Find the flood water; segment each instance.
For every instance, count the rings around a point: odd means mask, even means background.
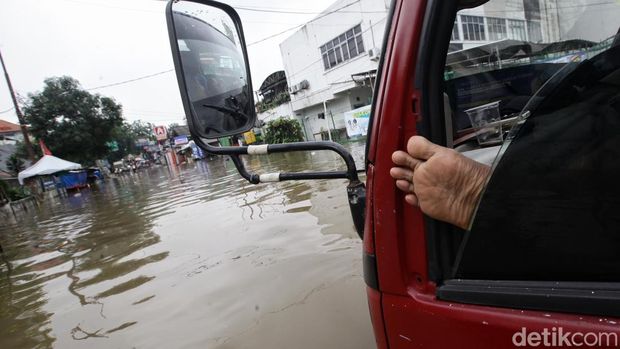
[[[175,170],[157,167],[109,180],[98,186],[67,198],[47,201],[37,210],[14,218],[4,217],[0,223],[0,244],[3,249],[0,262],[0,348],[374,348],[374,343],[362,276],[361,242],[354,231],[348,208],[344,180],[289,182],[254,186],[241,179],[231,162],[221,157],[182,166]],[[337,155],[327,152],[313,152],[254,157],[247,160],[248,165],[262,172],[344,168]],[[351,146],[358,164],[362,164],[363,143]]]

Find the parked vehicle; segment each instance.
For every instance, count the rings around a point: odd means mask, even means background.
[[[458,0],[393,0],[377,79],[368,134],[365,185],[359,181],[354,161],[344,148],[330,141],[239,147],[212,147],[200,140],[229,136],[251,130],[256,118],[247,56],[240,18],[230,6],[207,0],[169,2],[167,9],[169,32],[178,81],[192,137],[205,152],[231,156],[241,175],[254,184],[278,181],[345,178],[351,181],[347,188],[353,221],[364,242],[364,273],[372,322],[378,348],[494,348],[564,344],[617,347],[620,334],[620,240],[618,214],[620,210],[619,161],[620,153],[620,41],[616,35],[620,26],[620,3],[594,0],[551,2],[544,9],[539,1],[490,1],[484,9],[476,8],[487,1]],[[390,176],[391,153],[404,148],[408,139],[417,133],[436,143],[493,158],[493,171],[468,232],[422,215],[420,210],[406,204]],[[341,155],[347,167],[346,171],[258,174],[247,171],[239,156],[309,150],[332,150]],[[484,126],[473,125],[467,114],[482,106],[500,116]],[[480,132],[499,128],[501,147],[481,141]],[[520,2],[525,19],[507,19]],[[469,47],[487,36],[495,41],[479,48]],[[456,37],[462,42],[454,53],[450,41]],[[215,64],[217,69],[204,69],[203,64]]]

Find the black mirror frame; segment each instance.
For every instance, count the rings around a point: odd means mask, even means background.
[[[229,155],[240,175],[252,184],[293,180],[338,179],[348,179],[347,194],[354,225],[359,236],[363,239],[365,216],[365,203],[366,199],[364,183],[360,182],[355,162],[351,154],[340,144],[330,141],[310,141],[293,143],[257,145],[226,147],[217,147],[210,145],[194,131],[191,125],[193,114],[190,113],[187,119],[191,135],[197,145],[207,153],[219,155]],[[242,155],[263,155],[275,153],[298,151],[311,151],[314,150],[327,150],[336,152],[344,161],[347,168],[346,171],[301,172],[291,173],[282,172],[260,175],[247,170],[240,157]],[[184,73],[179,69],[180,63],[180,56],[173,19],[172,4],[179,0],[170,0],[166,8],[166,14],[169,35],[175,68],[185,111],[191,111],[185,86]],[[249,86],[251,87],[251,78],[249,72],[249,61],[247,57],[247,51],[239,16],[232,7],[210,0],[183,0],[220,8],[230,15],[235,23],[240,39],[248,73]],[[257,114],[253,113],[255,120]]]
[[[168,2],[166,9],[166,15],[167,25],[177,80],[179,87],[182,101],[191,135],[194,139],[203,138],[195,130],[195,114],[192,109],[190,100],[187,91],[187,86],[180,53],[177,41],[176,30],[174,20],[174,13],[172,7],[179,0],[173,0]],[[251,105],[251,112],[250,116],[251,122],[249,127],[244,127],[219,134],[214,138],[228,137],[249,131],[254,127],[257,117],[254,107],[255,103],[254,99],[248,55],[240,17],[234,9],[229,5],[210,0],[182,0],[217,8],[229,15],[235,26],[239,39],[244,60],[247,79],[248,98]]]

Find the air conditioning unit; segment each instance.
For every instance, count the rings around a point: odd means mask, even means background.
[[[304,80],[299,83],[291,86],[289,87],[289,91],[291,94],[295,94],[302,90],[310,88],[309,87],[309,82],[306,80]]]
[[[380,59],[381,51],[380,49],[376,48],[372,48],[368,50],[368,55],[371,61],[377,61]]]

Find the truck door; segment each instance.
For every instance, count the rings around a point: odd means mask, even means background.
[[[617,347],[620,334],[620,243],[619,224],[620,186],[618,182],[620,152],[620,47],[617,35],[620,24],[620,2],[592,0],[576,1],[395,1],[384,50],[368,145],[366,222],[364,258],[369,304],[379,348],[429,347],[434,348],[505,348],[533,346]],[[492,165],[492,173],[467,232],[432,219],[407,204],[389,176],[392,152],[404,148],[407,141],[414,133]],[[485,126],[473,125],[468,113],[488,104],[500,117]],[[500,134],[502,139],[487,143],[489,130]]]

